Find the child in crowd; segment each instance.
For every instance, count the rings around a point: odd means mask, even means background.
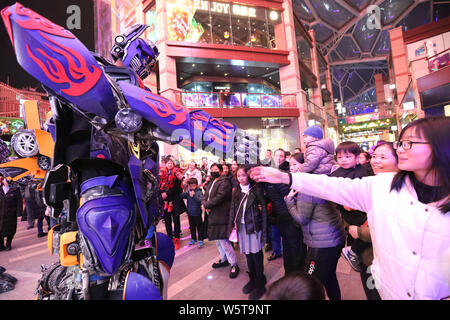
[[[313,276],[307,274],[297,273],[292,273],[281,278],[271,284],[264,298],[266,300],[325,300],[325,295],[324,288],[320,282]]]
[[[341,177],[353,179],[365,177],[370,175],[365,165],[358,164],[358,158],[361,152],[360,147],[354,142],[348,141],[339,144],[336,149],[336,157],[339,168],[332,172],[329,176],[336,177]],[[342,253],[344,257],[350,264],[355,271],[359,272],[361,268],[359,256],[370,244],[360,239],[355,239],[348,233],[347,240],[347,247],[342,248]],[[362,226],[367,220],[367,216],[365,212],[360,211],[340,205],[337,206],[347,227],[349,225]]]
[[[203,199],[203,195],[202,191],[199,186],[197,178],[190,178],[187,183],[188,183],[188,192],[181,193],[180,197],[183,199],[187,199],[187,208],[188,218],[191,235],[191,239],[188,245],[191,246],[195,244],[198,238],[198,247],[202,248],[204,244],[203,241],[204,238],[203,233],[203,225],[201,204]]]
[[[264,294],[266,290],[265,286],[266,280],[264,274],[263,249],[266,239],[267,214],[266,209],[266,204],[263,192],[259,185],[251,181],[247,172],[251,168],[240,164],[237,171],[237,177],[239,184],[233,191],[229,219],[229,231],[236,229],[238,241],[241,253],[245,254],[248,267],[250,280],[243,288],[243,294],[249,294],[249,300],[256,300],[261,298]]]
[[[322,130],[319,126],[315,125],[307,128],[303,133],[306,150],[304,154],[304,163],[300,166],[299,171],[301,172],[319,174],[329,174],[334,163],[333,159],[334,153],[334,144],[332,140],[328,138],[324,139]]]

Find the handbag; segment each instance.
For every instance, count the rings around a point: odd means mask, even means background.
[[[229,237],[229,241],[234,242],[238,242],[238,238],[236,220],[238,215],[242,204],[248,195],[250,193],[246,194],[245,194],[240,203],[237,211],[236,214],[234,221],[234,226]]]

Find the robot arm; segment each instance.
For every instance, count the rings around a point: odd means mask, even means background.
[[[163,97],[149,92],[138,87],[123,82],[118,84],[129,106],[128,117],[133,113],[137,116],[143,119],[151,125],[146,132],[154,139],[161,140],[171,144],[179,144],[192,152],[201,149],[208,151],[222,159],[229,157],[235,159],[240,163],[256,164],[258,160],[259,150],[259,143],[256,136],[250,135],[243,130],[239,129],[233,124],[213,117],[206,112],[201,110],[192,111],[182,106],[178,105]],[[116,124],[124,122],[116,117]]]

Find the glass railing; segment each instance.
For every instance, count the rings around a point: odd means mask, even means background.
[[[180,96],[180,101],[183,106],[191,108],[270,108],[296,108],[296,94],[276,94],[254,93],[241,93],[231,92],[227,94],[214,92],[177,92]]]

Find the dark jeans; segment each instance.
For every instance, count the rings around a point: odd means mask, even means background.
[[[341,300],[341,296],[340,289],[336,274],[337,265],[344,244],[340,245],[341,246],[326,248],[308,248],[308,251],[306,255],[305,266],[305,272],[318,278],[322,283],[330,300]]]
[[[197,234],[198,236],[198,240],[202,241],[204,238],[203,233],[204,235],[204,230],[203,223],[201,215],[199,216],[188,216],[189,225],[190,229],[191,237],[192,240],[197,241]]]
[[[272,252],[277,255],[281,255],[282,253],[282,239],[280,233],[278,229],[275,225],[271,225],[271,230]]]
[[[203,233],[204,239],[208,238],[208,214],[206,213],[204,214],[203,227]]]
[[[180,216],[178,213],[174,213],[173,210],[170,214],[166,209],[164,212],[164,218],[167,236],[172,239],[175,238],[180,238],[181,231],[180,222]],[[172,221],[173,223],[173,227],[175,228],[172,228]]]
[[[294,220],[287,220],[285,221],[279,221],[276,226],[281,235],[282,239],[282,246],[283,262],[285,271],[285,275],[289,273],[298,272],[303,270],[306,252],[306,246],[303,242],[303,235],[301,227],[295,225]]]
[[[37,224],[38,234],[40,234],[44,233],[43,226],[43,220],[45,219],[47,222],[47,227],[49,231],[50,229],[50,217],[48,216],[43,217],[45,218],[38,218],[37,220]]]
[[[370,242],[366,242],[360,239],[353,239],[349,234],[348,239],[349,241],[350,237],[352,239],[350,242],[352,251],[358,255],[358,256],[363,253],[365,249],[371,246],[371,244]]]
[[[262,279],[264,276],[264,270],[263,253],[261,249],[259,252],[255,253],[245,254],[246,258],[248,267],[250,280]]]

